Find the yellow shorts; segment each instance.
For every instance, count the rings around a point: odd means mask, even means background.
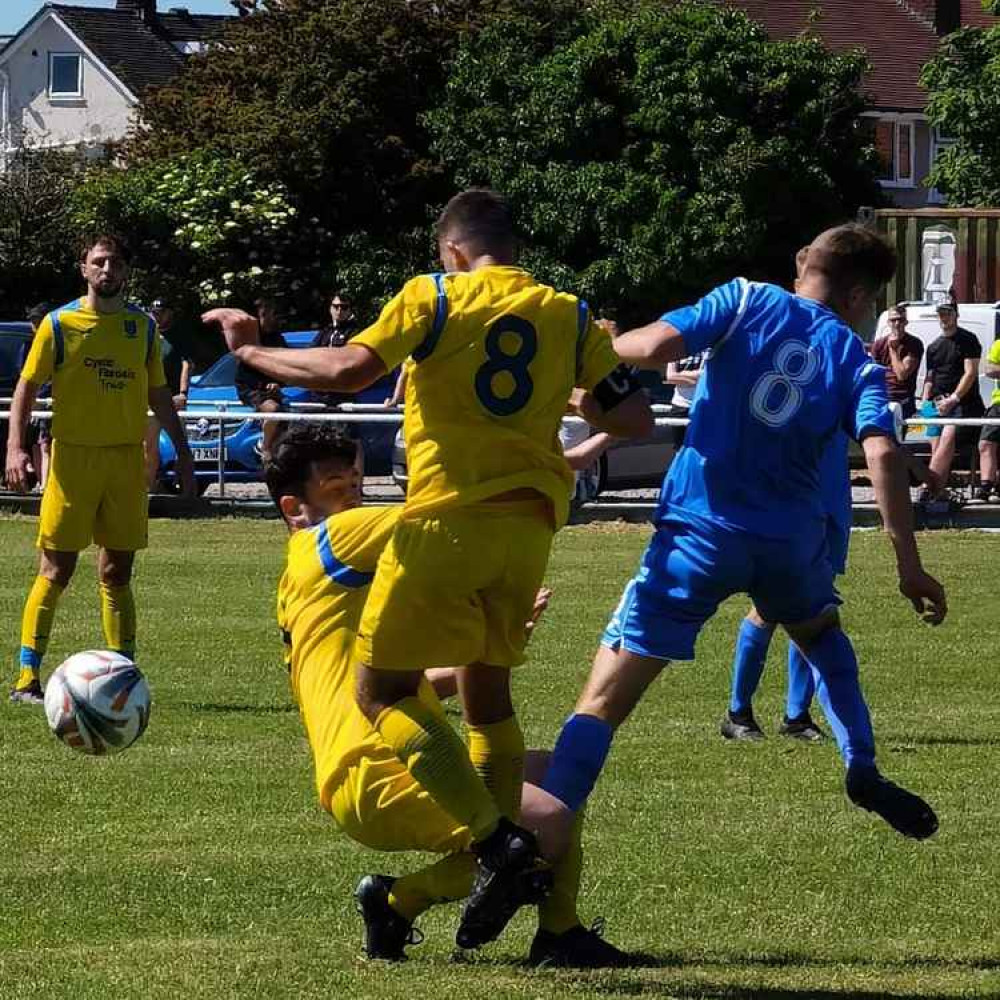
[[[548,563],[554,531],[546,505],[532,501],[472,505],[421,518],[400,520],[380,559],[359,628],[356,652],[359,662],[379,670],[415,670],[475,663],[511,668],[523,662],[527,635],[525,629]]]
[[[51,464],[41,506],[37,547],[51,550],[79,552],[87,548],[92,541],[105,548],[122,551],[136,551],[147,546],[148,498],[142,444],[99,447],[71,445],[55,439],[52,445]]]

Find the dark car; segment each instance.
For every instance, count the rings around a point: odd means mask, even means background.
[[[26,322],[13,321],[0,323],[0,398],[7,400],[12,396],[17,383],[26,349],[30,343],[32,335],[31,325]],[[0,421],[0,434],[5,444],[7,437],[8,421],[3,417]],[[0,410],[9,412],[9,403],[0,403]]]

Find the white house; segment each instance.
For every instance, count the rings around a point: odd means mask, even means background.
[[[232,17],[217,15],[194,15],[180,7],[158,14],[155,0],[118,0],[115,9],[74,6],[47,2],[16,35],[0,45],[0,151],[4,158],[23,144],[51,148],[85,147],[100,153],[106,145],[124,137],[144,89],[168,83],[183,67],[187,56],[219,38]]]

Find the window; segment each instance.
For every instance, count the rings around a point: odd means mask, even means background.
[[[914,121],[887,116],[871,119],[873,126],[873,141],[880,163],[879,181],[886,187],[913,187],[915,183],[914,162]]]
[[[49,53],[49,85],[48,90],[50,98],[78,98],[82,96],[82,60],[80,54],[58,53]]]
[[[943,131],[939,128],[935,128],[932,133],[931,156],[932,167],[940,153],[956,144],[957,140]],[[931,188],[929,193],[928,200],[930,204],[945,204],[946,200],[942,193],[936,188]]]

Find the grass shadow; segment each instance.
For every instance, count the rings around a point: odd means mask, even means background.
[[[226,704],[216,703],[181,702],[178,707],[191,711],[215,714],[233,714],[266,715],[292,713],[299,711],[295,705],[288,703],[277,705]]]

